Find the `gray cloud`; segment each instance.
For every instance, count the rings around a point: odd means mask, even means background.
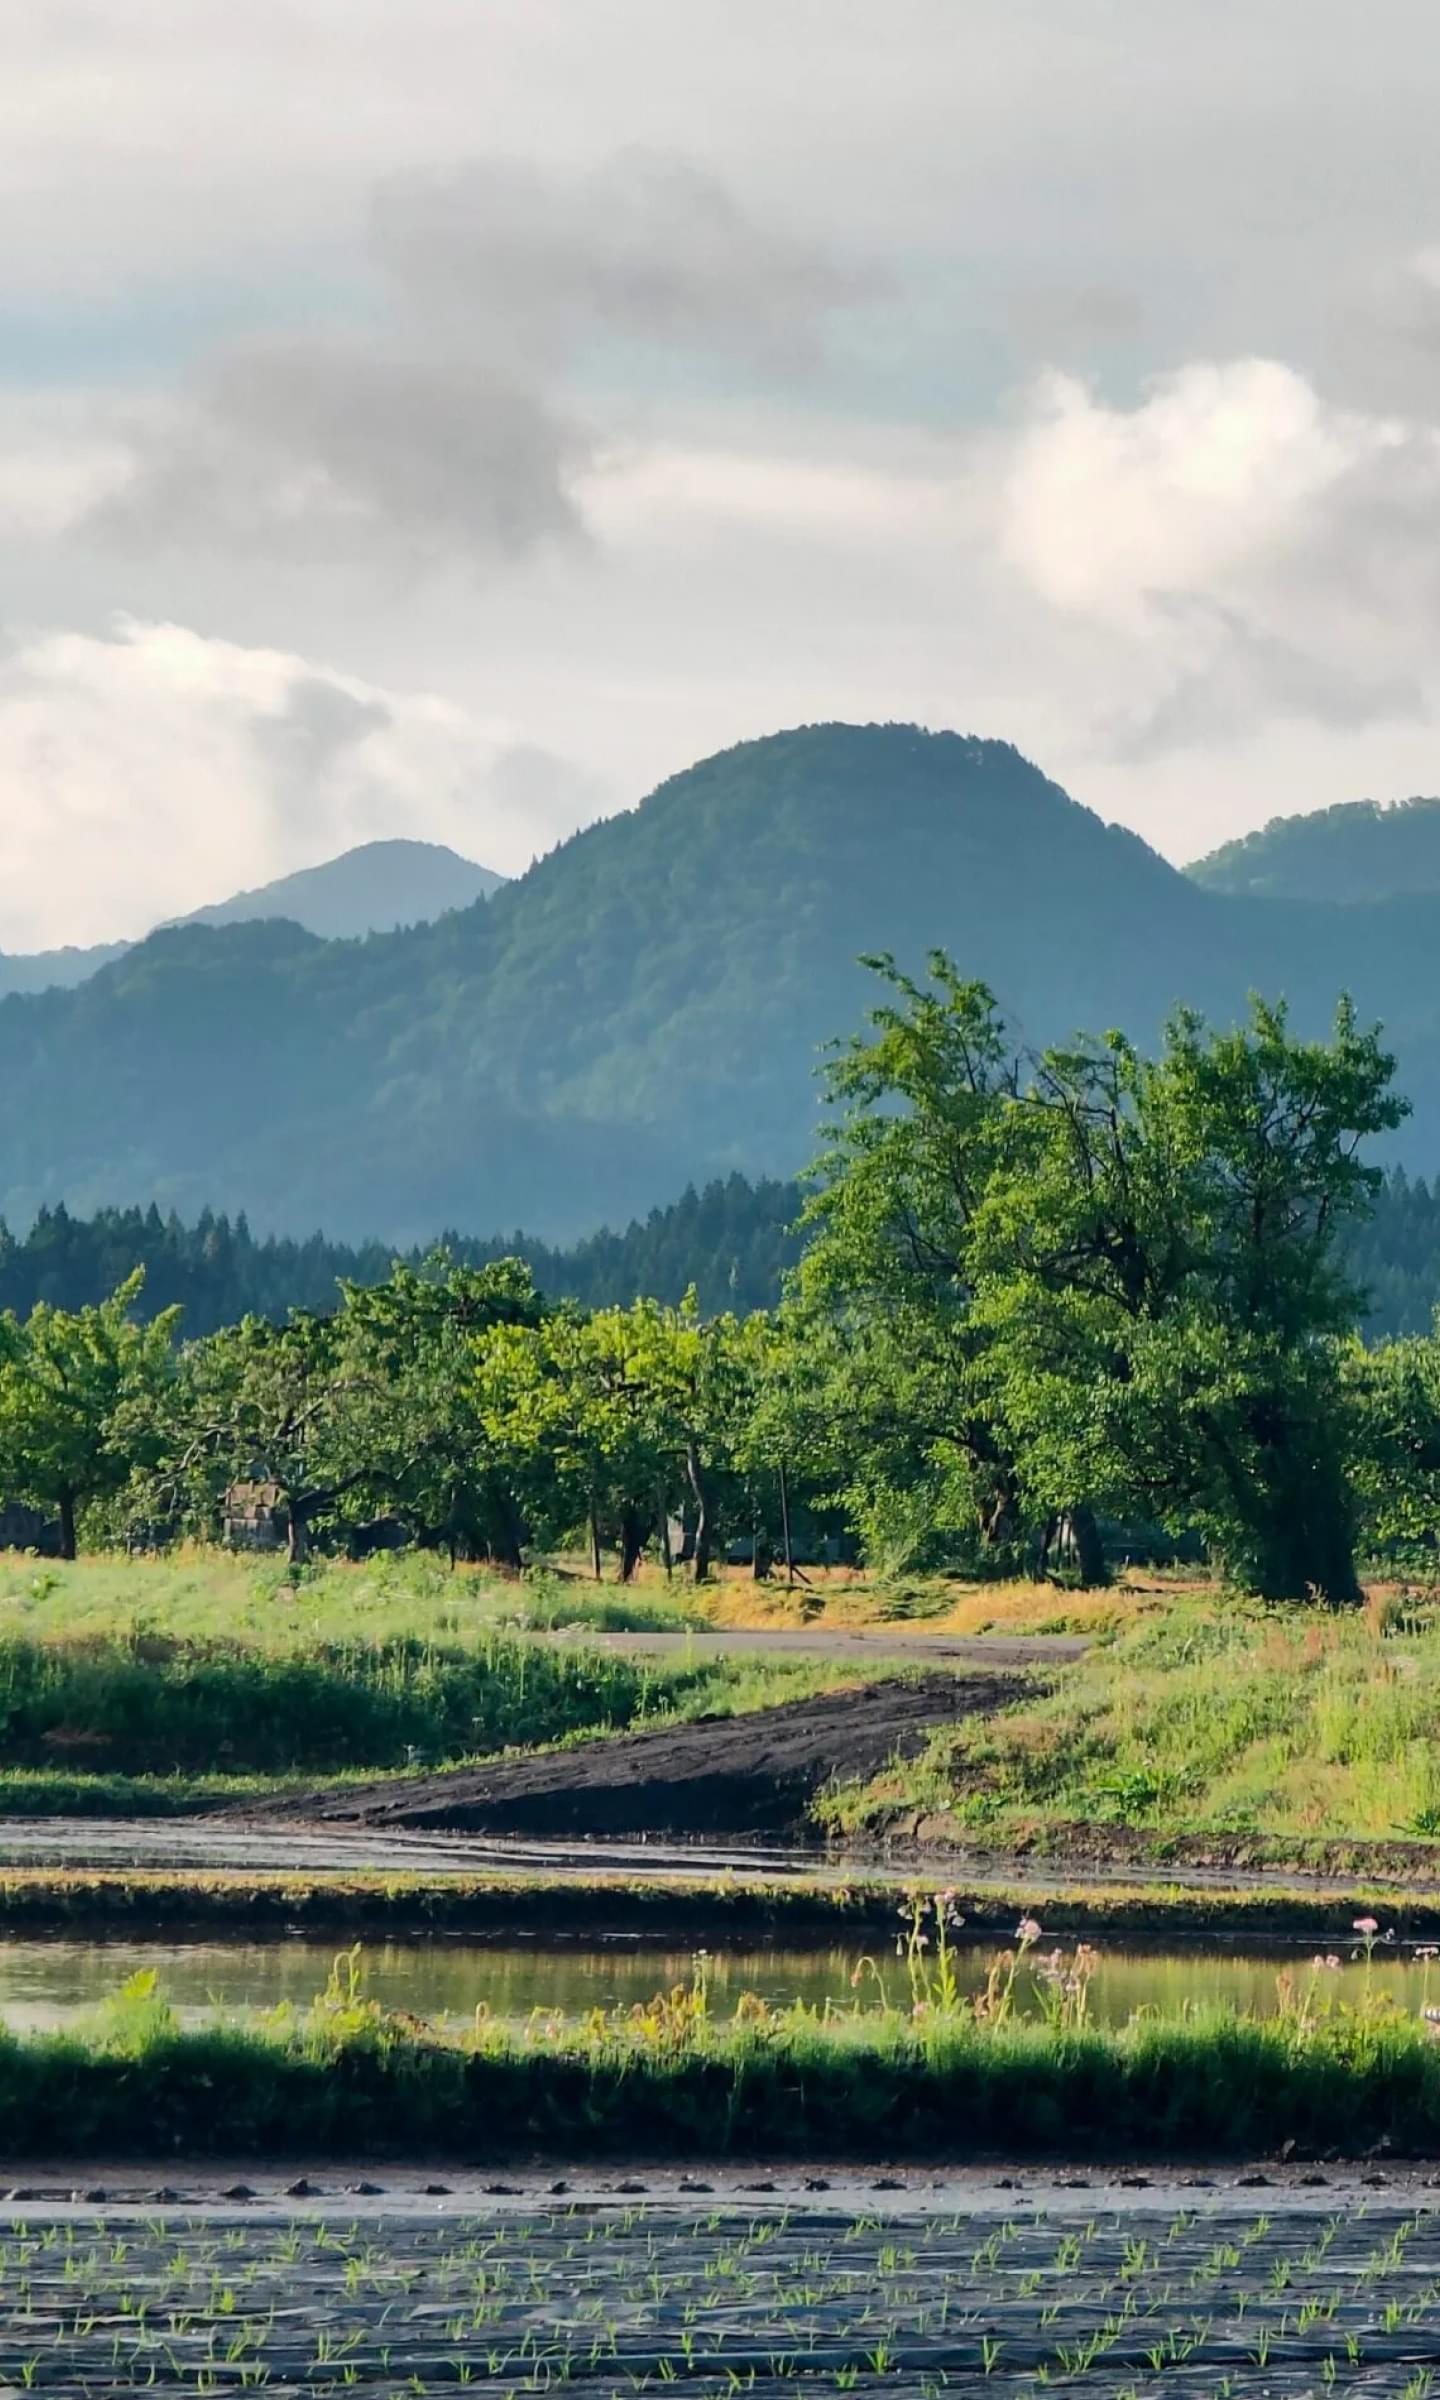
[[[215,362],[175,421],[143,429],[130,482],[92,511],[86,530],[135,544],[209,542],[236,552],[297,558],[424,563],[458,554],[479,561],[518,556],[542,541],[579,534],[572,480],[588,455],[587,443],[537,393],[515,385],[475,358],[444,351],[416,357],[375,342],[291,338],[234,349]]]
[[[1100,732],[1100,745],[1115,761],[1136,765],[1183,750],[1210,749],[1234,744],[1277,717],[1298,719],[1340,732],[1381,721],[1418,720],[1427,712],[1422,684],[1415,674],[1350,667],[1246,620],[1242,613],[1196,595],[1156,594],[1151,602],[1184,636],[1197,637],[1207,653],[1200,665],[1181,668],[1159,698],[1139,711],[1116,714]]]
[[[373,255],[409,306],[458,321],[475,338],[550,360],[608,335],[735,353],[769,365],[801,363],[814,355],[832,313],[879,294],[880,278],[747,213],[716,177],[678,158],[631,150],[583,173],[557,178],[516,159],[479,159],[442,174],[397,178],[379,189],[372,208]]]
[[[375,335],[275,337],[226,348],[206,366],[176,415],[137,430],[135,472],[90,513],[86,530],[133,544],[209,543],[231,551],[314,560],[401,559],[414,566],[453,557],[489,564],[582,533],[575,488],[598,439],[554,392],[558,371],[588,346],[625,335],[679,350],[718,350],[798,363],[814,352],[825,317],[872,288],[809,245],[766,233],[713,178],[677,161],[634,153],[580,177],[555,179],[513,162],[473,162],[446,175],[392,181],[374,201],[373,248],[392,306]]]

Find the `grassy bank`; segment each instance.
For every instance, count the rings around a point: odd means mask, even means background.
[[[180,2032],[149,1976],[139,1977],[78,2036],[0,2037],[0,2103],[8,2156],[320,2157],[402,2153],[478,2163],[510,2157],[791,2155],[808,2159],[1246,2155],[1292,2145],[1352,2154],[1386,2142],[1410,2155],[1440,2155],[1440,2051],[1423,2025],[1380,2007],[1309,2015],[1303,1994],[1289,2016],[1264,2022],[1232,2016],[1137,2019],[1121,2031],[940,2010],[933,2018],[869,2009],[824,2018],[743,2001],[725,2024],[710,2020],[699,1984],[622,2014],[515,2028],[481,2022],[448,2039],[366,2003],[340,1961],[329,1992],[304,2014],[279,2013],[267,2026]]]
[[[0,1937],[277,1939],[292,1936],[369,1942],[448,1934],[498,1942],[521,1938],[656,1941],[720,1949],[755,1941],[892,1944],[901,1894],[889,1881],[829,1884],[765,1876],[593,1873],[584,1876],[499,1873],[431,1877],[417,1873],[310,1873],[34,1869],[0,1870]],[[1162,1884],[1074,1884],[1042,1896],[1019,1880],[954,1891],[954,1904],[970,1935],[1008,1936],[1019,1917],[1037,1907],[1055,1938],[1294,1942],[1308,1949],[1345,1946],[1355,1916],[1372,1913],[1403,1942],[1440,1941],[1440,1891],[1425,1898],[1358,1881],[1323,1897],[1303,1888],[1188,1888]]]
[[[731,1713],[854,1680],[854,1668],[814,1660],[628,1656],[492,1631],[480,1639],[448,1647],[407,1638],[268,1651],[249,1644],[156,1636],[0,1639],[0,1813],[162,1813],[244,1794],[247,1779],[435,1764],[627,1728],[645,1720]]]
[[[831,1831],[874,1834],[923,1823],[925,1834],[1044,1849],[1049,1831],[1064,1849],[1076,1826],[1130,1828],[1152,1836],[1266,1837],[1272,1859],[1315,1842],[1440,1842],[1440,1618],[1434,1607],[1379,1599],[1363,1612],[1263,1611],[1219,1594],[1137,1600],[1129,1622],[1054,1681],[1052,1690],[989,1719],[970,1718],[895,1771],[828,1796],[822,1810]]]

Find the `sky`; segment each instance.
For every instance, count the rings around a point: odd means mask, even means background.
[[[68,0],[0,16],[0,948],[107,940],[383,834],[442,840],[505,873],[717,747],[803,721],[901,719],[1011,740],[1086,803],[1182,862],[1278,813],[1440,789],[1440,18],[1428,0],[769,0]]]

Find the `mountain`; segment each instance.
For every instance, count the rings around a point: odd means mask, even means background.
[[[1226,844],[1186,869],[1191,878],[1208,890],[1235,895],[1351,904],[1422,892],[1440,892],[1440,798],[1415,797],[1384,805],[1370,800],[1336,805],[1308,814],[1273,818],[1260,830]]]
[[[505,879],[441,844],[398,839],[371,842],[351,849],[329,861],[202,908],[172,922],[218,925],[277,918],[286,918],[325,938],[342,939],[428,921],[489,896]],[[0,994],[77,985],[134,946],[121,942],[27,954],[0,954]]]
[[[75,1212],[148,1199],[184,1214],[244,1208],[259,1229],[421,1242],[439,1225],[519,1225],[548,1243],[635,1216],[693,1179],[796,1172],[816,1147],[815,1068],[823,1043],[857,1026],[875,989],[858,956],[887,949],[917,972],[934,944],[989,981],[1031,1041],[1120,1024],[1145,1041],[1182,999],[1229,1019],[1252,988],[1288,996],[1303,1028],[1324,1028],[1342,985],[1389,1027],[1417,1113],[1395,1155],[1424,1171],[1440,1152],[1440,895],[1344,905],[1216,894],[1170,866],[1131,833],[1103,824],[1007,744],[895,725],[807,727],[740,745],[671,778],[634,810],[586,829],[481,905],[362,942],[323,942],[289,921],[164,928],[77,988],[0,1001],[0,1210],[17,1225],[62,1197]]]
[[[490,896],[505,879],[441,844],[405,839],[377,840],[351,849],[329,861],[195,911],[175,922],[213,926],[283,917],[326,939],[343,939],[425,922]]]

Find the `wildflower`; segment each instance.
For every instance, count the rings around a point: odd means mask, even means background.
[[[1016,1930],[1016,1939],[1026,1943],[1032,1943],[1041,1937],[1043,1929],[1040,1923],[1032,1917],[1023,1917]]]
[[[1417,1962],[1431,1962],[1440,1956],[1440,1947],[1433,1945],[1420,1945],[1415,1949],[1414,1956]]]
[[[1374,1917],[1366,1916],[1354,1921],[1352,1930],[1364,1937],[1370,1937],[1376,1935],[1379,1931],[1378,1922]]]
[[[1341,1961],[1338,1955],[1332,1953],[1323,1955],[1317,1953],[1312,1960],[1312,1968],[1316,1971],[1338,1971],[1341,1965]]]

